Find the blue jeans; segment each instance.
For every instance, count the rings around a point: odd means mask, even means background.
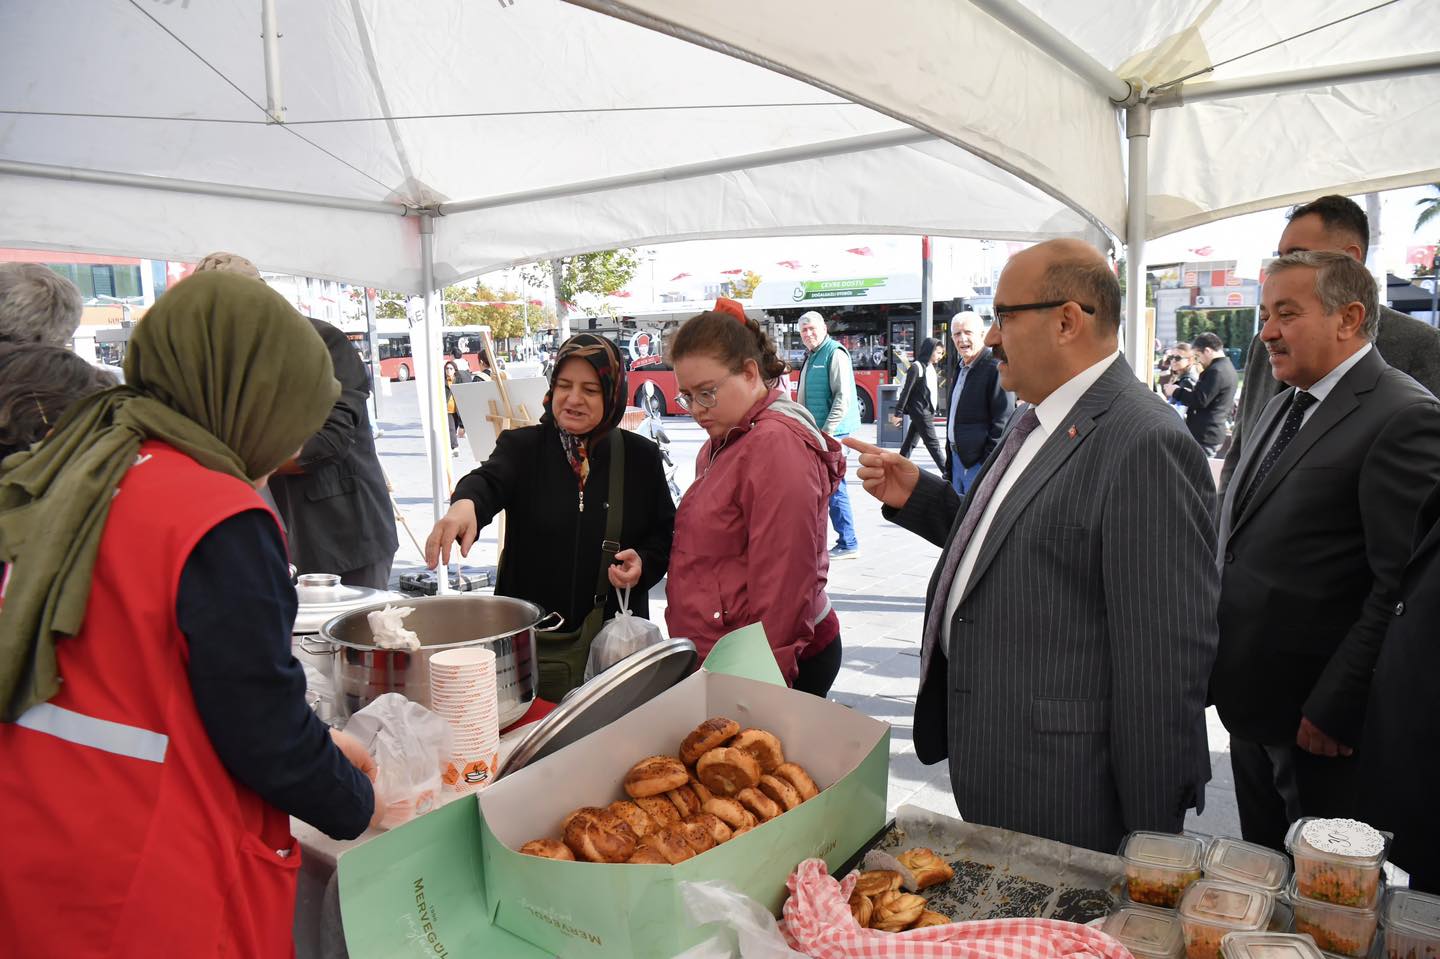
[[[837,535],[837,547],[849,550],[858,548],[858,541],[856,535],[852,509],[844,478],[829,499],[829,517]],[[848,447],[843,447],[847,462],[847,479],[849,474]],[[837,435],[836,440],[844,438]]]
[[[963,497],[971,487],[983,464],[983,459],[970,467],[964,467],[957,456],[952,451],[951,462],[951,486],[957,494]]]

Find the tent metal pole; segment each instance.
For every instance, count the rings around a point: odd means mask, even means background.
[[[1323,67],[1281,72],[1275,74],[1224,81],[1188,83],[1156,92],[1151,99],[1151,106],[1156,108],[1177,107],[1184,104],[1360,82],[1440,73],[1440,54],[1427,53],[1401,57],[1360,62],[1334,67]]]
[[[441,203],[437,209],[442,216],[518,205],[533,202],[586,195],[632,187],[695,178],[769,166],[915,144],[940,141],[930,133],[908,128],[903,130],[844,139],[798,148],[790,148],[625,175],[485,198]]]
[[[1145,308],[1146,291],[1145,246],[1147,222],[1148,172],[1148,151],[1150,132],[1150,107],[1141,101],[1126,110],[1126,134],[1128,142],[1128,199],[1126,241],[1126,292],[1124,335],[1124,351],[1138,378],[1148,386],[1151,382],[1153,363],[1151,344],[1146,343]]]
[[[146,175],[94,170],[0,159],[0,174],[46,179],[129,187],[179,193],[239,199],[267,201],[362,212],[401,216],[414,214],[416,210],[401,204],[323,195]]]
[[[273,122],[283,124],[285,120],[281,82],[278,22],[276,8],[276,0],[262,0],[262,34],[264,50],[267,108],[267,114]]]
[[[447,510],[448,491],[445,478],[449,462],[448,436],[444,426],[443,379],[435,363],[440,354],[440,329],[435,317],[434,280],[434,217],[423,213],[419,223],[424,306],[421,349],[425,351],[425,362],[416,366],[423,374],[416,382],[429,413],[429,443],[432,477],[432,504],[434,521],[438,523]],[[448,568],[437,567],[437,595],[450,592]]]
[[[1133,99],[1135,92],[1131,84],[1119,77],[1066,36],[1034,13],[1019,0],[971,0],[971,3],[1088,82],[1115,103],[1126,103]]]

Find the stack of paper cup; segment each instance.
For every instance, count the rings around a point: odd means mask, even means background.
[[[443,766],[442,779],[447,790],[461,792],[478,790],[494,780],[498,766],[499,724],[495,655],[487,646],[472,646],[436,652],[429,658],[431,709],[450,723],[454,733],[453,750]]]

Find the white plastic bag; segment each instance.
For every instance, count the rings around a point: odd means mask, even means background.
[[[697,926],[715,922],[720,929],[714,937],[688,950],[676,959],[803,959],[804,955],[789,948],[773,916],[758,902],[742,894],[729,883],[721,881],[680,882],[681,896],[692,923]]]
[[[344,729],[367,747],[376,760],[377,770],[374,785],[376,796],[387,804],[386,814],[378,826],[383,829],[392,828],[434,809],[441,791],[441,763],[451,751],[452,731],[448,722],[425,707],[397,693],[385,693],[352,716]]]
[[[630,589],[618,590],[620,611],[616,616],[602,626],[592,642],[584,676],[587,681],[627,657],[650,646],[663,642],[664,638],[658,627],[647,619],[633,615],[628,608]]]

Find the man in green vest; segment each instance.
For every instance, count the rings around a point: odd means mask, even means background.
[[[818,312],[810,311],[799,317],[799,334],[808,352],[800,373],[797,399],[811,414],[822,431],[838,439],[855,432],[860,422],[852,362],[848,351],[828,335],[824,319]],[[829,515],[837,535],[837,542],[829,552],[831,560],[855,558],[859,552],[852,509],[843,479],[829,501]]]

